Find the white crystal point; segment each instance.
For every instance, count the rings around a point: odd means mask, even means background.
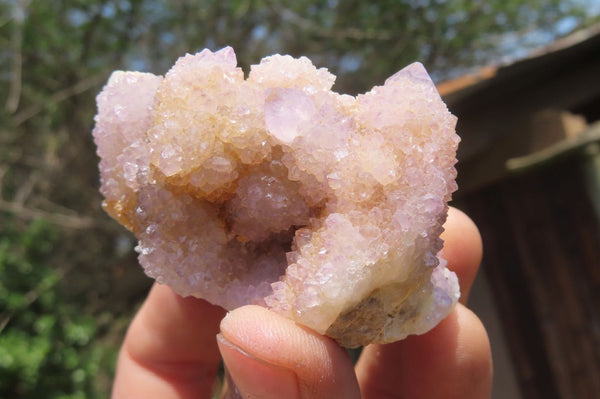
[[[222,63],[234,68],[237,66],[237,59],[234,51],[232,47],[227,46],[214,53],[215,61],[219,61]]]
[[[182,295],[193,295],[229,309],[248,304],[260,304],[351,347],[377,342],[384,343],[427,332],[448,314],[459,298],[458,280],[438,255],[442,247],[440,236],[455,183],[455,155],[459,139],[455,132],[456,118],[449,113],[421,63],[411,64],[368,93],[354,97],[330,91],[336,76],[307,59],[278,55],[264,58],[259,65],[252,66],[247,80],[238,66],[233,48],[227,47],[215,52],[207,50],[180,58],[164,77],[116,71],[98,97],[98,113],[93,133],[98,149],[106,211],[136,234],[140,262],[148,275]]]
[[[212,65],[222,66],[228,69],[237,67],[237,59],[234,50],[229,46],[227,46],[215,52],[208,49],[205,49],[198,53],[193,55],[189,54],[179,58],[176,64],[194,63],[201,62],[204,67],[214,66]]]
[[[281,89],[267,89],[265,105],[265,119],[267,130],[275,139],[281,143],[289,145],[293,142],[295,138],[301,134],[301,129],[314,118],[316,109],[312,99],[301,90],[295,89],[279,88]]]
[[[390,84],[397,82],[401,83],[406,80],[410,80],[415,82],[419,82],[426,85],[435,87],[435,85],[427,71],[422,63],[418,62],[414,62],[394,74],[385,81],[385,85]]]

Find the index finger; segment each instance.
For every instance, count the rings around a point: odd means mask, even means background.
[[[423,335],[409,337],[401,341],[384,345],[376,344],[365,347],[357,365],[356,370],[363,398],[400,397],[437,398],[482,398],[489,397],[492,369],[489,343],[485,329],[477,317],[462,304],[457,305],[450,315],[431,331]],[[461,287],[461,303],[466,300],[480,263],[482,251],[479,232],[474,223],[463,213],[455,209],[451,209],[445,226],[443,256],[448,262],[448,267],[457,273]]]
[[[223,309],[198,298],[183,298],[173,292],[169,287],[155,284],[151,290],[148,297],[130,326],[120,352],[112,395],[112,399],[131,398],[164,399],[211,398],[215,377],[219,367],[220,357],[215,337],[219,330],[219,323],[226,313]]]
[[[474,222],[464,213],[456,208],[450,207],[447,220],[444,226],[445,230],[440,237],[444,240],[444,247],[442,251],[442,257],[448,261],[448,268],[457,274],[460,284],[461,295],[460,302],[464,304],[467,302],[468,296],[482,259],[483,250],[482,245],[482,240],[478,229]]]

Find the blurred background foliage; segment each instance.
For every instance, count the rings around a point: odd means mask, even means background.
[[[385,0],[373,2],[354,0],[197,0],[0,0],[0,398],[99,398],[108,395],[117,350],[129,319],[151,283],[137,266],[133,237],[101,212],[96,156],[90,133],[95,112],[95,97],[113,69],[132,69],[164,74],[179,56],[207,47],[215,50],[229,44],[236,50],[240,64],[246,71],[262,57],[276,52],[309,56],[317,66],[326,66],[339,77],[335,90],[354,94],[368,89],[410,62],[421,60],[437,81],[457,76],[484,64],[503,62],[526,54],[531,48],[548,43],[579,28],[598,22],[600,9],[594,0],[494,0],[483,2],[460,0]]]

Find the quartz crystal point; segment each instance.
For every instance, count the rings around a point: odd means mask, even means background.
[[[447,214],[447,204],[456,188],[455,154],[459,140],[455,132],[456,118],[450,114],[421,63],[411,64],[365,94],[354,97],[330,91],[336,77],[323,68],[317,69],[307,58],[273,55],[253,66],[246,80],[232,49],[228,47],[214,53],[208,50],[180,58],[164,77],[144,73],[115,71],[97,98],[98,110],[93,135],[98,148],[104,209],[138,237],[139,260],[148,275],[182,295],[202,298],[231,310],[245,304],[259,304],[337,340],[341,345],[353,347],[374,342],[387,343],[430,330],[451,311],[460,294],[457,279],[440,256],[442,226]]]

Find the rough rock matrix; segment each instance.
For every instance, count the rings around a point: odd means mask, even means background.
[[[260,304],[351,347],[375,342],[391,342],[430,330],[449,313],[460,295],[457,279],[437,253],[442,249],[441,232],[451,194],[456,188],[455,154],[459,139],[454,130],[456,118],[449,113],[423,66],[415,62],[365,94],[354,97],[330,91],[336,77],[323,68],[317,69],[307,58],[273,55],[253,66],[246,80],[232,49],[228,47],[214,53],[208,50],[180,58],[164,78],[146,73],[115,71],[97,98],[98,112],[93,133],[99,156],[104,210],[137,235],[140,262],[147,274],[184,296],[193,295],[230,309],[246,304]]]

